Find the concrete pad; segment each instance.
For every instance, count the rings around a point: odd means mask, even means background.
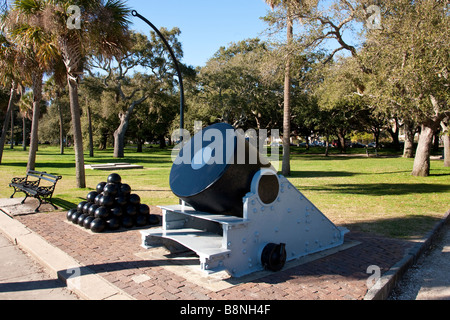
[[[212,291],[217,292],[237,286],[243,283],[253,282],[259,279],[267,276],[273,274],[271,271],[260,271],[238,278],[233,278],[225,271],[209,274],[201,270],[199,266],[199,258],[193,252],[183,253],[176,255],[170,253],[167,249],[162,247],[150,249],[146,252],[135,255],[144,260],[148,260],[167,261],[162,267],[167,270],[179,276],[184,278],[190,282]],[[313,261],[321,259],[348,249],[352,248],[361,244],[361,242],[355,241],[347,241],[341,246],[337,247],[287,262],[283,270],[288,270]]]
[[[13,242],[15,242],[17,238],[26,235],[30,233],[30,230],[23,225],[19,222],[13,219],[2,210],[1,208],[0,213],[0,226],[3,231],[4,229],[4,233],[7,238]]]
[[[34,198],[28,198],[24,204],[21,204],[25,196],[18,193],[15,198],[9,199],[0,199],[0,207],[2,211],[12,217],[17,216],[23,215],[34,214],[36,209],[39,205],[39,201]],[[52,212],[56,210],[52,205],[43,203],[39,210],[41,212]]]
[[[85,165],[85,169],[109,171],[120,170],[143,169],[145,167],[138,165],[134,165],[127,163],[111,163],[107,164],[101,164]]]
[[[39,265],[16,246],[10,242],[0,233],[0,243],[3,245],[0,248],[0,300],[75,300],[79,299],[64,287],[63,283],[45,273]],[[3,246],[4,242],[8,245]]]
[[[20,223],[0,211],[0,231],[12,241],[29,254],[46,269],[50,276],[57,278],[67,283],[68,288],[84,299],[93,300],[101,300],[108,299],[114,296],[118,299],[123,300],[134,300],[132,297],[122,292],[122,291],[91,271],[86,267],[80,264],[74,259],[64,252],[48,243],[40,236],[32,232]]]

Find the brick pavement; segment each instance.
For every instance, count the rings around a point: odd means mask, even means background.
[[[170,271],[165,267],[169,262],[163,259],[149,260],[139,258],[148,251],[141,247],[141,235],[139,230],[123,230],[112,233],[95,234],[67,222],[64,212],[53,212],[19,216],[15,218],[50,243],[68,254],[80,263],[138,300],[362,300],[367,292],[367,280],[369,276],[366,271],[370,265],[378,265],[384,273],[403,258],[406,249],[413,246],[410,242],[386,238],[370,234],[350,232],[345,238],[362,244],[320,259],[276,273],[268,274],[258,279],[240,283],[219,291],[214,291]]]

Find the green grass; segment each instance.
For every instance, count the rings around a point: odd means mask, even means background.
[[[288,179],[325,214],[338,225],[344,225],[353,231],[371,232],[391,237],[411,239],[423,237],[450,208],[450,168],[443,168],[443,161],[432,161],[431,177],[421,178],[411,176],[413,160],[394,157],[367,158],[351,154],[347,156],[332,155],[327,158],[319,154],[303,154],[294,150],[292,157],[292,176]],[[169,175],[172,164],[170,159],[171,151],[154,148],[139,154],[132,149],[126,149],[126,158],[118,160],[112,158],[112,150],[96,151],[95,158],[90,158],[86,155],[86,164],[121,162],[143,165],[145,169],[120,171],[124,182],[130,184],[134,192],[140,195],[143,202],[152,205],[161,205],[176,204],[178,201],[171,191],[169,185]],[[55,195],[57,204],[69,209],[84,199],[87,193],[95,188],[98,182],[105,181],[109,172],[86,170],[87,189],[77,189],[75,181],[75,167],[73,150],[67,149],[65,155],[59,155],[57,147],[40,146],[36,169],[63,176],[57,187]],[[6,149],[3,158],[3,163],[0,167],[0,198],[7,198],[12,194],[11,189],[7,187],[12,177],[24,176],[28,154],[18,149],[14,150]]]

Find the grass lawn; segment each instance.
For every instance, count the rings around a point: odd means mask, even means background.
[[[292,175],[289,180],[327,216],[338,225],[346,225],[350,230],[376,233],[391,237],[412,239],[424,236],[433,226],[450,208],[450,168],[443,168],[443,161],[432,161],[431,177],[425,178],[411,177],[413,160],[393,157],[368,158],[351,154],[347,156],[333,155],[327,158],[319,154],[303,154],[294,149],[291,163]],[[147,149],[141,155],[130,148],[126,150],[126,158],[118,160],[112,158],[112,150],[96,151],[95,158],[85,157],[86,164],[121,162],[143,165],[145,169],[119,171],[124,183],[129,183],[133,191],[141,196],[142,202],[151,205],[163,205],[176,204],[178,201],[171,191],[169,185],[169,176],[171,165],[171,150]],[[66,155],[59,155],[58,147],[40,146],[37,158],[37,170],[64,176],[55,192],[56,204],[65,208],[71,208],[83,200],[88,192],[94,189],[99,182],[105,181],[109,172],[86,170],[87,189],[76,189],[74,154],[72,149],[66,149]],[[5,149],[3,163],[0,167],[0,198],[8,198],[12,193],[12,189],[8,187],[11,178],[25,176],[28,153],[16,148],[15,150]]]

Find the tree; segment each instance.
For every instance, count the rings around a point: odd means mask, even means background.
[[[145,35],[137,33],[130,33],[133,45],[127,52],[120,56],[116,56],[115,63],[96,58],[90,60],[89,62],[91,69],[100,70],[97,74],[91,73],[91,77],[97,77],[102,79],[104,90],[114,95],[116,107],[112,112],[118,116],[119,120],[119,124],[114,133],[114,158],[124,158],[125,138],[129,125],[131,119],[136,108],[143,104],[146,100],[156,95],[160,92],[173,91],[174,85],[174,69],[169,61],[164,44],[152,31],[150,41]],[[170,30],[162,28],[161,32],[171,45],[179,60],[183,55],[180,43],[177,38],[181,31],[177,28]],[[139,73],[135,71],[139,67],[151,71],[148,73]]]
[[[39,141],[39,119],[41,115],[42,85],[43,77],[45,72],[51,69],[51,65],[57,57],[55,47],[51,41],[50,37],[40,25],[43,21],[40,12],[42,3],[23,0],[15,1],[11,10],[4,21],[3,25],[7,35],[16,46],[18,51],[22,52],[24,56],[23,63],[21,67],[31,79],[26,79],[31,85],[33,93],[33,117],[31,129],[31,134],[29,155],[28,159],[27,170],[34,170],[36,166],[36,153],[38,149]]]
[[[33,1],[23,0],[17,0],[13,5],[21,15],[28,19],[30,30],[42,30],[42,33],[48,36],[47,43],[53,47],[53,52],[60,55],[66,68],[69,91],[74,139],[77,187],[82,188],[86,186],[84,163],[84,155],[81,125],[81,112],[78,97],[78,83],[83,72],[85,58],[91,55],[102,56],[106,58],[111,58],[124,52],[128,47],[128,16],[130,11],[121,0],[81,0],[76,2],[80,10],[80,28],[68,24],[73,18],[73,11],[68,8],[73,5],[73,1],[65,0],[56,1],[50,0]],[[40,73],[34,73],[33,77],[35,84]]]
[[[203,117],[206,123],[221,121],[243,129],[254,128],[259,128],[263,129],[276,127],[281,123],[280,118],[281,110],[277,110],[282,103],[283,89],[279,84],[280,78],[279,65],[270,65],[271,48],[265,43],[258,39],[249,39],[230,44],[228,47],[221,47],[200,71],[198,76],[199,90],[196,94],[196,100],[187,112],[190,119],[191,109],[201,105],[201,109],[209,110]]]
[[[0,163],[1,165],[7,130],[10,122],[13,106],[20,79],[20,67],[22,64],[24,58],[16,46],[7,39],[2,31],[0,34],[0,84],[10,88],[9,99],[8,105],[1,133],[0,142]]]
[[[291,4],[296,1],[290,0],[266,0],[266,2],[273,10],[277,7],[282,7],[286,12],[287,44],[287,53],[285,59],[285,68],[284,91],[284,105],[283,112],[284,110],[283,125],[283,148],[282,175],[289,176],[291,172],[290,163],[290,149],[291,127],[291,64],[290,49],[293,39],[293,18]]]
[[[442,131],[442,138],[444,142],[444,166],[446,167],[450,167],[450,117],[445,118],[441,123]]]
[[[63,101],[63,97],[67,95],[66,88],[66,84],[65,71],[63,75],[60,69],[56,68],[52,77],[47,80],[44,86],[44,95],[46,99],[50,103],[51,107],[55,107],[57,111],[58,118],[60,154],[63,155],[65,151],[65,141],[66,137],[65,120],[64,114],[71,109],[69,108],[65,109],[65,104]]]
[[[27,147],[27,133],[26,120],[31,120],[32,116],[33,103],[33,99],[32,92],[27,92],[21,96],[20,100],[18,104],[19,109],[22,119],[23,137],[22,135],[23,143],[23,151],[26,151]]]
[[[450,90],[448,82],[450,45],[447,40],[450,35],[450,18],[448,14],[448,5],[443,1],[429,1],[425,0],[412,2],[405,0],[401,1],[383,1],[384,14],[382,30],[368,34],[368,40],[363,51],[368,57],[367,61],[373,61],[374,75],[384,80],[378,82],[378,90],[383,90],[394,102],[398,108],[419,126],[421,130],[412,173],[415,176],[428,176],[430,172],[430,157],[432,140],[442,121],[450,115],[450,108],[449,104]]]

